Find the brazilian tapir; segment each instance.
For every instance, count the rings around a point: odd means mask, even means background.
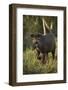
[[[55,52],[56,46],[55,37],[53,33],[51,32],[47,33],[46,35],[44,35],[40,33],[31,34],[33,44],[33,48],[36,49],[37,53],[37,58],[42,60],[42,63],[45,63],[48,59],[48,53],[51,52],[52,52],[53,60],[55,56]]]

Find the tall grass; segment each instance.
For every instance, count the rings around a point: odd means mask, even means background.
[[[37,74],[50,73],[56,73],[57,71],[57,60],[53,60],[52,57],[51,53],[49,53],[48,58],[48,62],[45,63],[47,64],[42,64],[40,60],[37,59],[36,54],[33,50],[32,52],[32,49],[28,49],[28,47],[24,52],[23,58],[24,56],[23,61],[23,74]]]

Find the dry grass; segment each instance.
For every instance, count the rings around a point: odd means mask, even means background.
[[[49,53],[48,58],[48,62],[46,64],[42,64],[40,61],[40,60],[37,59],[36,54],[33,50],[32,52],[32,49],[28,49],[28,47],[24,53],[23,58],[24,56],[23,65],[23,74],[37,74],[50,73],[56,73],[57,71],[57,60],[53,60],[52,57],[51,53]]]

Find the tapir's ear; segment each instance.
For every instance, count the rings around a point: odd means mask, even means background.
[[[33,34],[29,35],[33,38],[36,36]]]
[[[43,36],[41,33],[38,33],[37,37],[39,38]]]

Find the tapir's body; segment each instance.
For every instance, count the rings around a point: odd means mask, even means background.
[[[55,39],[53,34],[51,33],[49,33],[45,36],[41,36],[37,42],[36,42],[38,46],[37,46],[42,53],[44,53],[53,52],[55,49]]]
[[[47,35],[37,34],[33,34],[32,38],[33,37],[34,38],[33,45],[34,49],[38,50],[37,51],[37,55],[38,53],[37,57],[38,59],[42,59],[43,64],[44,63],[48,57],[48,53],[51,52],[52,52],[53,58],[54,60],[55,53],[56,43],[55,42],[55,38],[53,34],[54,33],[49,32]]]

